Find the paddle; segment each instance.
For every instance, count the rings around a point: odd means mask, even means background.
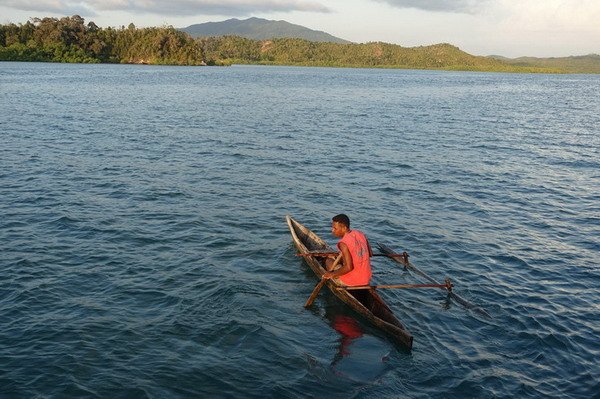
[[[310,307],[316,298],[319,292],[327,280],[322,278],[320,282],[316,285],[307,301],[304,306],[306,308]],[[338,257],[335,260],[331,268],[332,270],[335,268],[342,258],[342,254],[340,253]]]

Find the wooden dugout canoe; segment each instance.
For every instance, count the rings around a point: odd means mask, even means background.
[[[396,341],[410,350],[413,343],[413,337],[396,317],[380,296],[374,289],[362,290],[347,290],[337,278],[333,280],[327,280],[326,284],[333,294],[378,328],[385,332]],[[293,241],[300,253],[318,252],[333,252],[334,250],[323,240],[310,230],[289,216],[285,216],[291,233]],[[324,267],[325,257],[303,256],[305,260],[319,279],[327,271]]]

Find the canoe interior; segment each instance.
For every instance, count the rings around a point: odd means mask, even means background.
[[[380,296],[375,290],[356,290],[348,291],[336,280],[328,280],[327,285],[334,294],[360,314],[367,318],[371,323],[385,331],[408,349],[412,348],[413,337],[396,317]],[[286,217],[294,243],[301,253],[305,253],[314,251],[327,252],[335,251],[323,240],[313,232],[289,216]],[[324,264],[325,258],[307,257],[303,257],[319,279],[325,271]]]

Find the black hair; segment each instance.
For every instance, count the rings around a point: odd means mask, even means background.
[[[344,214],[338,214],[332,218],[332,221],[335,222],[340,223],[344,225],[348,228],[350,228],[350,220],[348,216]]]

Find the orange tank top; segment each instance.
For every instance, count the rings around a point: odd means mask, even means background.
[[[346,285],[351,286],[368,285],[372,275],[370,263],[370,253],[366,236],[361,232],[357,230],[350,230],[338,243],[338,249],[341,242],[346,244],[352,257],[353,270],[339,277],[340,280]]]

